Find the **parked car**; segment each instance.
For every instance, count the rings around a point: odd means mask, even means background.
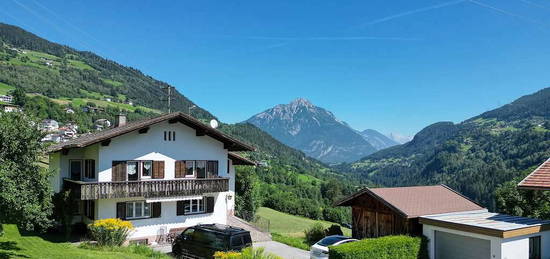
[[[345,236],[337,235],[332,235],[326,237],[322,239],[312,246],[311,245],[310,254],[310,258],[313,259],[324,259],[329,258],[329,246],[335,246],[340,245],[346,243],[358,241],[357,239],[350,238]]]
[[[251,246],[252,242],[250,232],[243,229],[221,224],[204,224],[191,227],[188,228],[177,237],[172,244],[172,253],[177,258],[185,257],[212,258],[216,251],[240,251],[244,248]]]

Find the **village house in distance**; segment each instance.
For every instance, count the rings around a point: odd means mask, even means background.
[[[128,239],[138,242],[152,244],[159,241],[169,233],[180,232],[187,227],[199,224],[219,223],[226,224],[228,216],[234,215],[235,197],[235,165],[255,165],[254,162],[231,152],[236,151],[254,151],[253,147],[235,139],[183,113],[171,113],[148,119],[126,124],[126,118],[122,115],[117,118],[114,127],[92,134],[73,139],[50,147],[50,168],[56,172],[52,182],[55,193],[69,188],[76,194],[80,208],[80,214],[74,218],[75,222],[88,223],[95,219],[119,218],[131,221],[136,228]]]

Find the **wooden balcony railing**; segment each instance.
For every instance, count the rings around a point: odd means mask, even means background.
[[[65,188],[71,189],[77,197],[83,200],[88,200],[135,197],[153,198],[179,196],[200,195],[205,193],[224,192],[229,190],[229,178],[207,178],[205,179],[186,179],[164,180],[131,181],[125,182],[90,182],[76,181],[69,179],[64,179]]]

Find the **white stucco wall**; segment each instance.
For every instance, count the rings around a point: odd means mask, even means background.
[[[96,176],[97,180],[98,167],[99,163],[99,144],[95,144],[84,148],[78,148],[70,149],[67,154],[63,154],[60,152],[50,154],[49,168],[55,172],[54,176],[52,176],[52,185],[54,192],[60,192],[63,182],[63,178],[70,178],[70,160],[77,159],[81,160],[84,159],[91,159],[95,160]]]
[[[218,164],[219,176],[228,177],[227,172],[227,164],[228,152],[224,148],[222,143],[208,136],[196,136],[195,130],[180,123],[169,124],[168,122],[163,122],[152,126],[146,134],[140,134],[136,131],[112,139],[109,146],[99,146],[99,182],[106,182],[111,181],[112,177],[111,169],[112,165],[112,161],[123,160],[165,160],[165,180],[174,179],[175,171],[175,160],[217,160]],[[164,131],[176,131],[176,141],[164,141]]]
[[[430,259],[435,259],[435,250],[434,241],[435,231],[439,231],[476,238],[488,240],[491,242],[491,258],[496,259],[527,259],[529,254],[529,237],[541,235],[541,253],[543,259],[550,259],[550,231],[549,231],[506,239],[473,233],[438,227],[424,224],[423,227],[423,233],[428,239],[428,248]]]
[[[133,220],[129,220],[134,225],[135,229],[129,238],[133,239],[160,235],[159,229],[164,227],[168,231],[173,228],[189,227],[199,224],[210,224],[212,223],[227,224],[227,216],[226,212],[227,208],[225,193],[220,193],[216,194],[205,194],[208,196],[215,196],[215,205],[213,213],[178,216],[176,215],[177,201],[172,201],[162,202],[161,209],[161,218],[154,218]],[[98,219],[111,218],[116,218],[116,202],[125,202],[135,200],[145,200],[138,198],[130,198],[128,199],[119,199],[97,200],[97,215]],[[194,197],[177,197],[181,200]]]

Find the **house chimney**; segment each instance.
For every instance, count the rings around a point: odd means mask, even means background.
[[[126,125],[127,119],[126,120],[126,115],[121,113],[121,114],[116,115],[115,124],[114,126],[116,127],[120,127]]]

